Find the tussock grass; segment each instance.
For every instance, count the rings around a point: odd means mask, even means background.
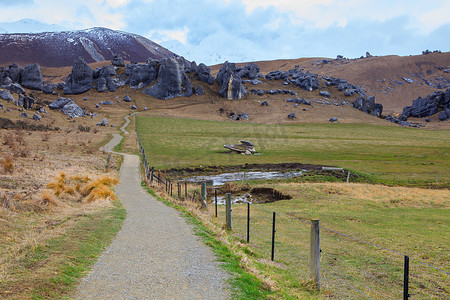
[[[4,154],[2,159],[0,162],[3,168],[5,173],[13,173],[15,164],[14,165],[14,160],[10,155]]]

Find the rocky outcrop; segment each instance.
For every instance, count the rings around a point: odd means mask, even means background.
[[[125,64],[123,59],[121,55],[115,55],[111,61],[112,65],[120,67],[125,67]]]
[[[90,66],[85,62],[83,58],[79,57],[75,62],[73,66],[71,74],[68,77],[64,89],[64,94],[80,94],[90,90],[92,88],[93,80],[93,76],[94,72]]]
[[[21,75],[21,85],[26,88],[34,90],[43,90],[43,77],[39,64],[32,64],[28,65],[22,70]]]
[[[115,69],[113,65],[109,65],[98,69],[94,72],[94,76],[92,76],[96,79],[95,86],[98,92],[104,92],[108,91],[112,92],[116,91],[118,87],[125,84],[123,81],[121,83],[120,79],[113,77],[117,76]]]
[[[6,78],[10,78],[12,81],[13,82],[20,82],[21,71],[19,67],[16,63],[15,63],[3,68],[0,73],[0,84],[5,84],[4,81]]]
[[[353,107],[354,107],[359,110],[372,115],[379,117],[381,116],[383,109],[383,107],[381,103],[376,103],[375,101],[375,97],[373,96],[368,97],[366,96],[359,96],[353,103]]]
[[[189,79],[184,72],[184,62],[179,59],[175,58],[169,58],[160,60],[160,65],[157,78],[157,82],[152,86],[145,89],[143,92],[144,93],[156,98],[165,100],[170,99],[181,96],[190,97],[194,92],[193,86]]]
[[[214,82],[214,78],[210,73],[210,68],[204,64],[202,63],[200,63],[196,69],[195,73],[199,81],[207,83],[211,86]]]
[[[437,91],[429,95],[424,98],[420,97],[413,101],[411,106],[406,106],[403,108],[402,117],[407,118],[412,117],[416,117],[421,118],[430,116],[435,114],[441,111],[446,111],[446,109],[450,109],[450,87],[445,92]]]
[[[221,87],[219,94],[222,97],[231,100],[235,100],[240,99],[246,95],[246,90],[242,84],[242,80],[236,71],[236,67],[234,63],[225,62],[222,66],[217,76],[217,81]]]
[[[265,77],[260,73],[260,69],[259,66],[254,63],[249,63],[244,67],[240,68],[236,68],[236,71],[238,75],[242,78],[247,78],[251,80],[254,80],[258,78],[259,77]]]
[[[127,65],[126,72],[125,74],[129,76],[127,83],[132,88],[139,89],[153,82],[157,77],[159,69],[159,65],[158,61],[154,60],[150,60],[145,64],[133,64]]]
[[[78,106],[75,102],[71,101],[64,105],[64,106],[61,110],[64,114],[70,116],[71,118],[78,117],[84,117],[86,114],[85,110]]]
[[[73,99],[68,98],[60,97],[49,104],[49,108],[53,110],[55,110],[62,109],[65,105],[71,101],[73,101]]]

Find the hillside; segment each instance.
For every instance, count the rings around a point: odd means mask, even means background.
[[[355,59],[299,58],[301,59],[266,61],[256,62],[264,74],[274,70],[280,70],[287,71],[297,65],[304,69],[322,76],[331,76],[344,79],[353,84],[362,86],[367,94],[375,96],[377,101],[383,104],[384,114],[401,113],[404,106],[411,105],[412,100],[428,95],[437,90],[443,90],[450,85],[450,73],[444,70],[450,70],[450,52],[444,53],[431,53],[426,55],[408,56],[386,56]],[[220,65],[210,67],[213,74],[219,71]],[[411,79],[413,83],[408,83],[404,79]]]
[[[0,34],[0,47],[2,50],[0,57],[0,65],[6,65],[14,62],[22,64],[37,63],[43,66],[56,67],[71,66],[76,58],[80,56],[84,58],[89,63],[101,61],[110,60],[116,55],[121,55],[124,59],[141,62],[145,61],[149,58],[157,59],[174,56],[172,52],[157,44],[139,35],[97,27],[89,29],[76,31],[49,32],[30,34]]]

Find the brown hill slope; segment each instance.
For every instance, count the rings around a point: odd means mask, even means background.
[[[450,52],[444,53],[433,53],[425,55],[409,56],[402,57],[398,56],[383,56],[349,60],[345,59],[339,60],[333,60],[321,58],[304,58],[288,60],[262,61],[256,62],[260,67],[263,74],[276,70],[288,71],[298,65],[308,71],[324,76],[331,76],[344,79],[355,85],[361,85],[368,95],[376,96],[377,101],[384,105],[384,114],[401,113],[403,107],[408,105],[419,96],[423,97],[437,90],[443,90],[450,85],[450,73],[446,73],[445,69],[450,69]],[[211,67],[213,74],[219,71],[220,65]],[[407,83],[403,78],[412,79],[413,83]]]

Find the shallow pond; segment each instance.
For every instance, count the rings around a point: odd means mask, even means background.
[[[253,171],[249,172],[238,172],[217,174],[213,175],[199,176],[194,176],[185,178],[180,181],[185,181],[195,183],[202,183],[206,182],[208,185],[217,186],[223,185],[227,182],[251,180],[283,179],[292,178],[298,177],[303,175],[303,171]]]

